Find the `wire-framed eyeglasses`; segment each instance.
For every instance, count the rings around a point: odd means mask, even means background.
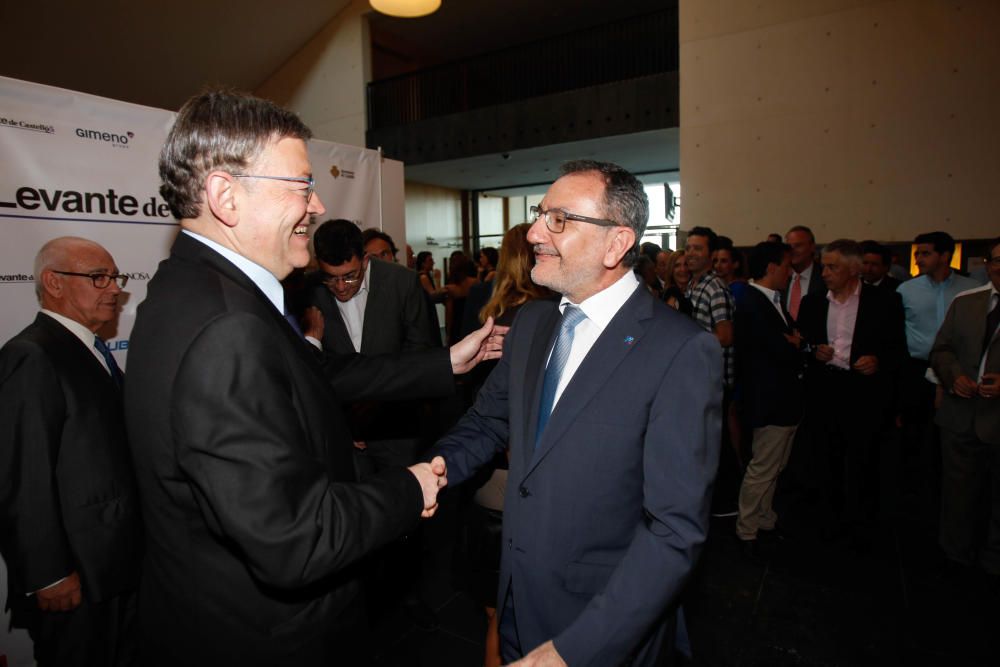
[[[244,174],[230,174],[235,178],[251,178],[271,180],[300,183],[304,183],[308,187],[295,191],[303,193],[306,200],[308,202],[315,189],[315,179],[312,177],[290,177],[262,175]]]
[[[572,220],[607,227],[620,226],[620,223],[610,220],[593,218],[577,214],[571,213],[559,208],[554,208],[546,210],[538,206],[531,206],[529,210],[529,222],[533,224],[540,217],[544,216],[545,224],[548,230],[553,233],[562,233],[565,228],[566,220]]]
[[[129,276],[125,274],[89,273],[70,272],[64,271],[52,270],[52,272],[60,275],[64,275],[89,278],[96,289],[105,289],[114,281],[120,289],[124,288],[129,280]]]
[[[342,276],[336,276],[324,272],[321,279],[322,283],[327,286],[332,286],[338,283],[349,286],[357,284],[363,280],[363,275],[359,272],[352,272]]]

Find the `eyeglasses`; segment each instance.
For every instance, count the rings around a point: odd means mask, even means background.
[[[566,221],[569,220],[579,221],[606,227],[620,226],[620,224],[610,220],[594,218],[571,213],[559,208],[544,210],[537,206],[531,206],[529,210],[529,221],[532,225],[540,217],[544,216],[546,228],[553,233],[562,233],[565,228]]]
[[[322,283],[328,287],[340,283],[348,286],[356,284],[362,281],[363,277],[359,272],[352,272],[342,276],[336,276],[323,272]]]
[[[52,270],[53,273],[64,275],[90,278],[95,288],[100,289],[104,289],[108,287],[112,281],[116,282],[119,288],[123,289],[126,285],[129,279],[129,275],[123,274],[89,273],[68,272],[64,271]]]
[[[984,264],[994,267],[1000,267],[1000,256],[995,256],[997,257],[984,258]]]
[[[281,181],[303,183],[308,186],[304,189],[296,190],[303,193],[307,203],[315,189],[315,181],[313,177],[289,177],[243,174],[230,174],[235,178],[252,178]]]

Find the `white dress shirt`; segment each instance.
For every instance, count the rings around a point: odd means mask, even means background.
[[[368,260],[361,286],[356,294],[346,302],[342,302],[334,297],[335,301],[355,350],[360,353],[364,323],[364,317],[368,296],[372,261]]]
[[[792,275],[792,279],[789,286],[785,300],[785,307],[791,309],[791,284],[795,281],[797,276],[800,284],[801,298],[804,298],[809,292],[809,286],[811,282],[811,278],[815,268],[815,263],[813,262],[801,273],[796,273],[793,268]]]
[[[553,402],[553,410],[567,385],[602,332],[639,285],[639,281],[630,269],[617,281],[612,285],[586,299],[578,305],[586,316],[575,328],[572,346],[557,387]],[[571,301],[564,296],[559,306],[561,313]]]

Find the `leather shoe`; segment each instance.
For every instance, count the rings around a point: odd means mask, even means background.
[[[758,530],[758,538],[770,541],[776,541],[780,542],[786,540],[788,536],[781,527],[775,526],[774,528],[769,530],[761,529]]]
[[[765,564],[761,553],[757,539],[752,539],[750,540],[741,540],[741,554],[743,558],[752,563],[759,565]]]

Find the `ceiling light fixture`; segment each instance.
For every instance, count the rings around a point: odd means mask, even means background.
[[[405,18],[413,18],[422,17],[431,14],[437,10],[441,4],[441,0],[370,0],[370,4],[372,8],[381,13],[389,16]]]

